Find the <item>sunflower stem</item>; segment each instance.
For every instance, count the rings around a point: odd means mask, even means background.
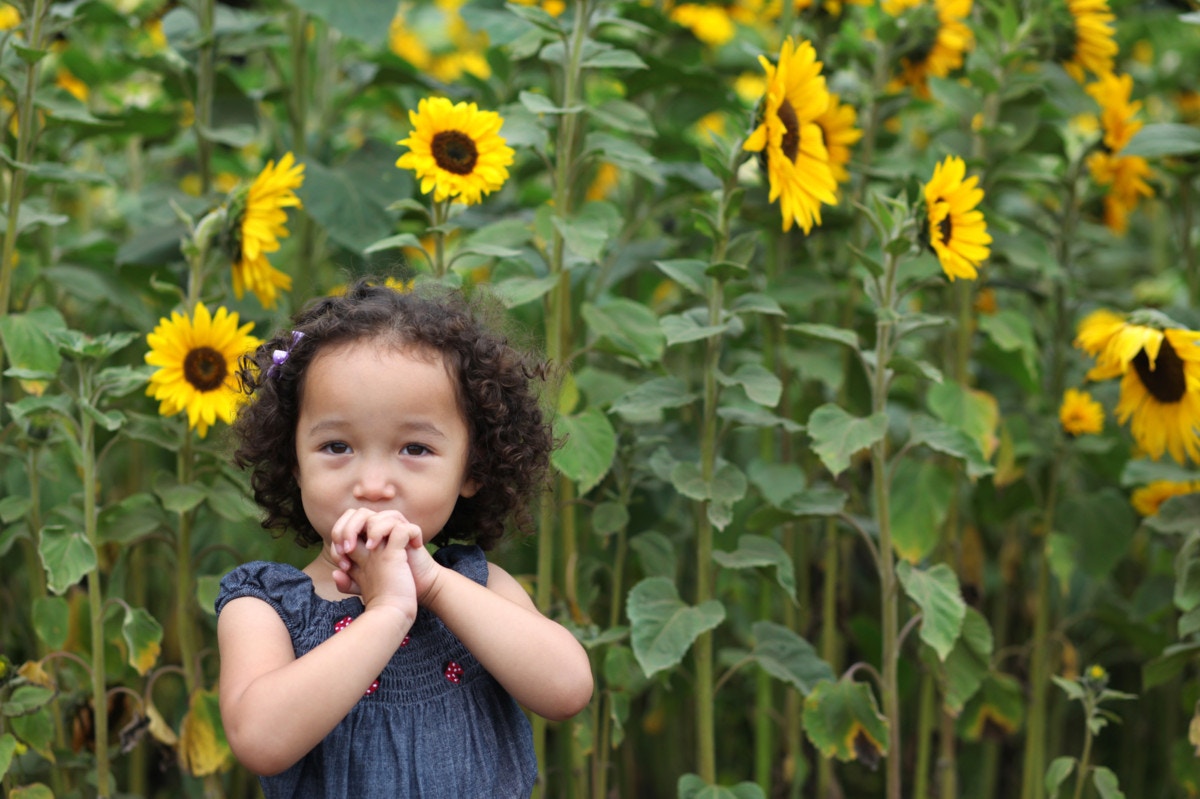
[[[1194,215],[1192,183],[1194,176],[1190,174],[1185,174],[1179,183],[1180,188],[1181,228],[1181,248],[1184,255],[1189,293],[1190,307],[1200,306],[1200,264],[1197,257],[1196,247],[1192,244],[1191,237],[1195,222]]]
[[[448,198],[443,200],[434,200],[432,204],[434,244],[434,255],[432,263],[434,275],[440,282],[444,277],[446,272],[445,245],[446,239],[445,224],[448,220],[450,202],[452,201]]]
[[[901,725],[898,681],[899,641],[898,633],[899,595],[892,540],[887,439],[886,435],[871,445],[872,484],[876,519],[879,532],[878,562],[881,584],[882,676],[882,698],[889,729],[889,749],[887,757],[886,790],[887,799],[902,799]],[[892,350],[894,330],[891,311],[895,304],[898,257],[888,252],[885,264],[883,287],[876,327],[875,358],[872,375],[872,414],[886,414],[890,373],[888,367]]]
[[[212,127],[212,114],[215,89],[215,66],[216,46],[214,33],[215,0],[197,0],[197,14],[201,33],[197,69],[197,83],[193,125],[197,140],[197,165],[201,187],[201,196],[207,195],[211,188],[211,168],[212,144],[208,137]]]
[[[12,281],[16,266],[15,258],[18,233],[17,227],[20,208],[24,198],[27,172],[23,165],[30,162],[37,122],[34,107],[34,97],[39,78],[41,60],[27,65],[25,82],[18,99],[19,106],[15,160],[10,176],[6,212],[6,223],[3,244],[0,248],[0,319],[7,315],[11,293]],[[27,20],[26,27],[28,45],[31,50],[40,50],[43,45],[43,22],[49,4],[48,0],[35,0],[32,12]],[[4,369],[5,350],[0,347],[0,374]]]

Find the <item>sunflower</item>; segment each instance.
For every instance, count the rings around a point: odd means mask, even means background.
[[[1102,406],[1087,392],[1071,388],[1065,392],[1059,411],[1059,419],[1063,430],[1072,436],[1100,433],[1103,429],[1104,415]]]
[[[984,194],[983,190],[977,187],[978,177],[965,178],[965,163],[960,157],[950,156],[936,166],[932,178],[923,188],[929,224],[928,233],[930,246],[937,256],[944,272],[951,281],[958,277],[975,279],[978,265],[989,256],[991,239],[982,212],[976,209]]]
[[[917,96],[925,98],[929,97],[928,77],[945,77],[963,64],[963,54],[974,45],[974,34],[964,21],[971,13],[973,0],[884,0],[883,8],[890,16],[905,17],[904,33],[898,46],[902,73],[898,82],[912,87]]]
[[[190,429],[196,429],[201,438],[205,437],[208,429],[218,418],[226,423],[231,423],[239,401],[234,372],[238,359],[260,343],[249,331],[254,323],[238,326],[238,315],[221,306],[213,317],[204,304],[197,304],[192,319],[178,312],[172,312],[171,319],[161,318],[157,327],[146,338],[151,350],[144,356],[147,363],[158,368],[150,378],[146,394],[160,402],[159,414],[170,417],[186,409]]]
[[[1143,516],[1153,516],[1157,514],[1165,502],[1172,497],[1185,495],[1200,491],[1200,481],[1170,481],[1164,480],[1153,482],[1134,490],[1131,496],[1131,503],[1137,512]]]
[[[411,150],[397,159],[396,166],[413,170],[421,181],[421,192],[434,191],[434,200],[439,202],[452,197],[467,205],[478,204],[484,195],[500,188],[509,176],[507,166],[513,162],[514,152],[499,134],[503,119],[495,112],[479,111],[475,104],[463,102],[453,104],[447,98],[422,98],[416,111],[409,111],[413,129],[409,137],[398,142]]]
[[[1122,377],[1116,415],[1120,423],[1130,422],[1130,431],[1137,445],[1153,458],[1160,458],[1165,451],[1182,464],[1185,458],[1200,462],[1200,333],[1183,328],[1158,312],[1142,311],[1127,318],[1103,309],[1092,313],[1080,323],[1074,345],[1095,357],[1095,366],[1087,373],[1090,380]]]
[[[838,94],[829,93],[829,105],[815,121],[821,130],[828,154],[831,172],[838,183],[844,183],[851,179],[845,165],[850,161],[850,147],[862,138],[863,131],[855,127],[856,119],[856,112],[853,106],[841,104]]]
[[[693,3],[685,3],[677,6],[668,14],[672,21],[690,30],[694,36],[708,46],[716,48],[728,43],[735,36],[735,27],[728,10],[719,6],[702,5]]]
[[[744,144],[744,150],[762,154],[770,185],[769,201],[780,199],[783,229],[787,232],[796,221],[807,234],[814,224],[820,224],[820,204],[836,204],[836,184],[818,117],[829,108],[829,96],[815,51],[809,42],[803,41],[797,46],[790,36],[783,44],[777,66],[772,65],[763,55],[758,58],[767,76],[767,90],[762,102],[759,124]]]
[[[303,182],[304,164],[295,164],[293,154],[288,152],[277,163],[270,161],[245,192],[235,192],[230,201],[229,254],[233,263],[232,276],[234,293],[240,300],[248,288],[265,308],[274,308],[280,291],[291,289],[291,278],[271,265],[265,255],[280,249],[279,239],[288,236],[286,207],[302,208],[301,202],[294,192]]]
[[[1113,37],[1115,16],[1110,11],[1107,0],[1065,0],[1065,5],[1061,6],[1052,25],[1054,40],[1054,57],[1074,79],[1082,83],[1087,71],[1101,77],[1112,71],[1114,58],[1118,52],[1118,46]]]
[[[1153,196],[1153,189],[1146,180],[1153,174],[1146,159],[1140,156],[1126,156],[1121,152],[1144,123],[1136,117],[1142,106],[1141,101],[1130,101],[1133,85],[1131,75],[1108,73],[1086,87],[1086,91],[1094,98],[1101,108],[1100,122],[1103,133],[1103,148],[1090,154],[1087,160],[1089,171],[1097,184],[1109,188],[1104,200],[1106,225],[1117,234],[1126,233],[1128,214],[1135,210],[1141,198]]]

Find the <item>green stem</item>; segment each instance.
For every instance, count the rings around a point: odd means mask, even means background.
[[[1189,174],[1183,176],[1180,182],[1180,205],[1182,217],[1181,222],[1181,247],[1186,264],[1185,271],[1188,283],[1190,303],[1192,307],[1200,306],[1200,265],[1198,261],[1196,249],[1191,242],[1191,234],[1195,223],[1194,219],[1193,196],[1191,185],[1193,176]]]
[[[104,600],[101,582],[101,570],[98,564],[88,572],[87,582],[91,635],[91,666],[95,761],[98,796],[105,798],[110,796],[109,724],[106,685],[104,621]],[[80,414],[80,445],[84,527],[87,540],[97,555],[101,551],[97,520],[95,433],[93,420],[88,414]],[[89,365],[80,362],[81,378],[81,400],[91,397]]]
[[[918,731],[916,739],[917,749],[914,772],[913,797],[924,799],[930,795],[929,785],[930,765],[932,758],[932,733],[934,722],[936,699],[936,688],[932,674],[927,671],[922,675],[920,687],[917,726]]]
[[[16,164],[12,168],[9,185],[6,224],[3,244],[0,248],[0,320],[7,314],[10,302],[13,274],[16,267],[15,260],[19,211],[24,198],[26,175],[25,165],[30,162],[37,121],[34,106],[34,98],[39,78],[41,61],[37,61],[27,66],[25,83],[19,98],[17,141],[15,155]],[[39,50],[43,45],[42,24],[47,10],[48,0],[35,0],[32,13],[27,22],[27,45],[33,50]],[[0,347],[0,372],[3,371],[4,350]]]
[[[310,68],[310,50],[307,32],[310,22],[309,18],[303,11],[293,8],[289,13],[288,22],[291,62],[291,84],[289,88],[292,150],[298,161],[304,161],[309,151],[308,142],[310,95],[313,91]],[[302,213],[295,216],[295,228],[299,245],[295,250],[297,283],[302,290],[311,291],[316,284],[315,267],[317,260],[316,232],[307,214]],[[324,26],[320,24],[317,28],[318,52],[322,50],[328,34]]]
[[[443,279],[447,270],[445,251],[446,234],[445,225],[448,220],[451,200],[449,198],[442,200],[434,200],[432,204],[432,211],[434,242],[434,253],[432,266],[434,275],[439,281]]]
[[[755,753],[755,781],[766,796],[772,795],[772,774],[775,750],[774,733],[775,697],[773,678],[764,669],[759,669],[755,679],[754,749]],[[765,582],[761,587],[759,599],[758,618],[769,621],[772,619],[772,608],[771,595]]]
[[[1090,723],[1086,723],[1085,728],[1085,738],[1081,757],[1076,772],[1076,781],[1073,799],[1082,799],[1087,775],[1090,768],[1090,759],[1093,741],[1093,736]],[[1091,713],[1084,715],[1090,721]]]
[[[872,481],[876,520],[879,532],[878,562],[881,586],[882,662],[881,666],[883,705],[889,728],[889,750],[887,758],[886,795],[888,799],[901,799],[902,784],[901,729],[898,677],[899,651],[899,597],[890,521],[890,491],[888,483],[888,456],[886,434],[871,446]],[[892,349],[893,324],[890,313],[880,313],[876,326],[876,343],[872,387],[872,414],[886,414],[889,379],[888,365]],[[895,302],[895,286],[898,257],[889,254],[887,258],[881,310],[890,312]]]
[[[194,113],[195,121],[194,126],[197,139],[197,157],[202,196],[207,195],[211,188],[211,162],[213,146],[208,136],[212,128],[212,115],[215,90],[215,70],[216,44],[214,30],[215,0],[197,0],[197,12],[201,35],[201,44],[198,55],[196,100]]]
[[[192,603],[194,598],[191,543],[195,515],[190,511],[180,513],[175,555],[176,559],[175,585],[176,589],[175,609],[178,643],[188,695],[200,687],[195,626],[192,611]],[[180,485],[190,485],[193,480],[194,455],[192,445],[192,434],[188,430],[177,458],[178,481]]]

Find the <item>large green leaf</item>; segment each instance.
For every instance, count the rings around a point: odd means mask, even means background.
[[[666,340],[657,317],[650,308],[633,300],[621,298],[611,298],[602,304],[595,305],[586,303],[581,307],[581,313],[592,335],[607,343],[619,353],[631,356],[644,364],[652,364],[660,359],[665,347]]]
[[[945,704],[954,714],[958,714],[966,703],[979,689],[989,670],[994,643],[993,635],[986,619],[973,608],[967,607],[962,627],[962,633],[942,666],[943,682],[943,695]]]
[[[1175,561],[1176,580],[1174,590],[1174,600],[1176,607],[1185,612],[1193,610],[1200,606],[1200,534],[1192,534],[1186,540],[1176,556]]]
[[[898,556],[912,563],[917,563],[930,554],[941,540],[942,528],[955,493],[956,481],[953,473],[933,462],[905,458],[897,464],[891,485],[890,506],[893,548]]]
[[[698,606],[689,606],[682,601],[673,582],[666,577],[655,577],[643,580],[633,587],[628,596],[626,611],[631,623],[632,648],[640,666],[648,677],[679,664],[697,637],[719,625],[725,619],[725,609],[718,600],[709,600]]]
[[[1056,527],[1072,537],[1078,545],[1079,567],[1084,573],[1097,578],[1107,577],[1128,551],[1138,526],[1138,520],[1124,494],[1111,486],[1095,491],[1073,494],[1064,499],[1056,516]]]
[[[1046,795],[1051,799],[1057,799],[1061,785],[1074,770],[1077,762],[1074,757],[1066,756],[1059,756],[1052,761],[1046,771],[1045,778]]]
[[[830,403],[819,407],[811,413],[806,424],[808,434],[813,440],[813,448],[825,466],[836,477],[849,466],[851,456],[881,440],[887,432],[887,416],[881,412],[865,418],[853,417],[838,405]]]
[[[945,661],[962,632],[967,610],[955,572],[947,564],[938,564],[927,570],[916,569],[905,560],[898,564],[897,575],[907,594],[921,609],[922,617],[920,628],[920,638],[935,651],[941,661]]]
[[[345,2],[338,0],[289,0],[295,7],[325,21],[329,26],[350,37],[374,47],[381,47],[386,43],[390,24],[396,12],[396,3],[385,0],[354,0],[354,2]]]
[[[995,446],[995,429],[999,421],[998,408],[995,399],[987,393],[973,389],[951,380],[945,380],[930,387],[927,400],[928,407],[936,417],[964,433],[977,442],[984,456],[989,457]]]
[[[48,526],[42,529],[39,550],[39,555],[47,576],[47,586],[54,594],[61,594],[81,580],[85,574],[97,566],[97,554],[82,531],[69,532],[61,526]]]
[[[556,215],[552,217],[553,222],[571,252],[589,261],[599,261],[609,240],[620,230],[621,222],[620,213],[612,203],[599,201],[586,202],[569,220]]]
[[[682,407],[695,401],[698,397],[697,392],[689,391],[685,382],[677,377],[670,376],[653,378],[638,384],[634,388],[617,399],[613,404],[611,410],[616,413],[638,419],[647,419],[656,418],[663,409]]]
[[[765,567],[775,569],[777,582],[795,602],[796,596],[795,568],[791,557],[776,539],[763,536],[743,535],[738,540],[738,549],[731,552],[717,551],[713,553],[714,560],[725,568],[735,568],[739,569]]]
[[[873,694],[868,685],[850,680],[820,681],[805,698],[803,721],[806,735],[822,756],[848,762],[858,759],[873,769],[881,756],[887,756],[890,739],[887,719],[880,713]]]
[[[1132,138],[1121,151],[1122,156],[1140,156],[1148,158],[1155,158],[1167,156],[1184,156],[1200,154],[1200,129],[1193,125],[1174,123],[1157,123],[1144,125]]]
[[[1031,321],[1026,313],[1013,309],[1002,309],[992,314],[982,314],[977,317],[980,330],[1002,351],[1016,354],[1020,359],[1026,371],[1032,379],[1036,379],[1038,374],[1038,365],[1041,355]]]
[[[0,735],[0,778],[3,778],[7,773],[17,746],[17,741],[11,733],[5,732]]]
[[[24,370],[52,375],[56,374],[62,362],[62,358],[54,341],[48,333],[52,330],[66,330],[66,323],[61,314],[52,307],[43,306],[21,314],[0,315],[0,340],[9,366]]]
[[[367,169],[361,163],[369,159],[366,153],[359,155],[357,160],[332,169],[312,159],[305,161],[304,184],[296,191],[303,204],[304,211],[324,229],[332,239],[353,252],[362,253],[392,233],[393,217],[386,209],[385,188],[390,182],[393,191],[399,191],[406,178],[394,167],[392,154],[383,157],[379,148],[367,150],[375,156]]]
[[[757,404],[770,408],[775,407],[781,399],[783,388],[782,382],[774,373],[759,364],[742,364],[732,375],[720,377],[723,385],[741,385],[750,399]]]
[[[733,786],[709,785],[697,774],[687,774],[680,777],[677,784],[677,799],[765,799],[765,795],[760,786],[754,783],[745,781]]]
[[[968,476],[972,479],[993,473],[994,469],[984,456],[977,440],[956,427],[922,414],[915,414],[910,421],[910,443],[915,446],[924,445],[937,452],[957,458],[963,461],[967,468]]]
[[[34,598],[32,610],[32,619],[36,633],[50,650],[58,650],[64,647],[68,637],[70,620],[67,600],[59,595]]]
[[[803,694],[807,695],[820,681],[831,681],[836,679],[832,669],[820,656],[809,642],[790,628],[770,621],[757,621],[752,628],[754,643],[750,656],[770,675],[792,685]]]
[[[1095,766],[1092,775],[1093,783],[1096,788],[1100,799],[1125,799],[1125,795],[1120,789],[1118,780],[1114,772],[1103,766]],[[1200,152],[1200,147],[1195,151]]]
[[[616,453],[616,433],[606,415],[597,409],[590,408],[577,415],[560,415],[554,419],[554,432],[556,438],[563,440],[563,444],[552,455],[552,462],[556,469],[578,484],[581,495],[591,490],[607,474]]]

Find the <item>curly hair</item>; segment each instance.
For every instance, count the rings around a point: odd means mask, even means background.
[[[360,340],[381,341],[400,347],[417,347],[439,353],[455,381],[459,407],[469,431],[467,477],[480,487],[472,497],[460,497],[444,528],[434,539],[438,544],[451,540],[471,542],[490,550],[510,527],[528,533],[532,526],[531,502],[541,490],[554,442],[550,425],[543,413],[536,384],[548,378],[547,362],[521,352],[485,323],[484,308],[455,291],[425,287],[405,293],[363,278],[341,295],[321,298],[294,315],[291,328],[279,332],[241,359],[238,371],[240,390],[249,397],[233,423],[235,465],[249,471],[254,498],[265,513],[261,526],[281,534],[290,529],[301,547],[322,541],[305,514],[297,479],[296,428],[303,400],[306,369],[319,352],[331,346]],[[275,351],[289,352],[283,363],[275,363]]]

